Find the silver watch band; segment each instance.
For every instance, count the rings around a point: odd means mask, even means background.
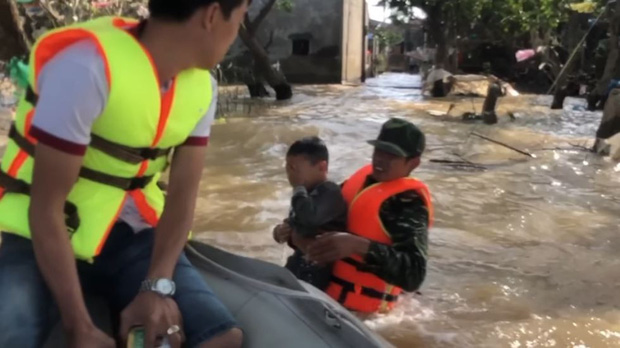
[[[150,291],[158,294],[162,296],[171,296],[175,293],[176,287],[175,283],[172,279],[160,278],[155,279],[146,279],[142,281],[140,288],[140,292]],[[163,284],[168,286],[168,290],[162,290],[161,285],[157,283],[162,281],[166,282]],[[165,287],[162,289],[166,289]]]
[[[154,284],[153,280],[150,279],[146,279],[142,281],[140,289],[141,292],[148,291],[153,291],[154,289]]]

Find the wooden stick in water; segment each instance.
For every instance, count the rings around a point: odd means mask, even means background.
[[[475,132],[471,132],[471,135],[473,135],[480,138],[499,145],[507,148],[524,155],[532,158],[536,158],[536,156],[532,154],[516,148],[507,144],[498,141],[487,137],[482,135]]]
[[[478,164],[466,161],[455,161],[449,160],[435,159],[431,159],[430,162],[432,163],[436,163],[450,165],[454,166],[465,167],[481,169],[487,169],[485,166]]]

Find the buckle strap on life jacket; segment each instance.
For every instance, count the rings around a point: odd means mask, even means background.
[[[0,171],[0,187],[2,187],[5,193],[15,193],[27,195],[30,195],[30,185],[25,181],[13,177],[1,170]],[[80,224],[80,219],[78,213],[77,206],[67,200],[64,205],[65,223],[71,233],[76,231]]]
[[[97,171],[84,167],[83,166],[80,170],[79,176],[92,181],[118,188],[125,191],[130,191],[138,189],[142,189],[148,185],[152,180],[154,176],[148,176],[128,178],[116,176]],[[35,145],[33,144],[19,133],[13,124],[9,131],[9,138],[13,140],[17,145],[19,147],[32,157],[34,157]]]
[[[112,142],[95,134],[91,134],[91,141],[90,145],[94,148],[99,150],[114,158],[133,164],[137,164],[146,160],[154,160],[160,157],[166,156],[171,152],[172,148],[135,148]],[[29,83],[26,91],[25,98],[31,105],[36,106],[38,100],[38,96]]]
[[[398,297],[390,294],[380,292],[370,288],[362,288],[362,294],[375,298],[383,299],[388,302],[392,302],[396,301]],[[353,266],[358,270],[362,270],[363,263],[354,259],[350,257],[340,260]],[[354,284],[346,281],[342,279],[331,276],[336,279],[332,279],[334,282],[346,288],[354,290]],[[341,296],[346,296],[346,292],[344,295],[341,292]],[[344,283],[349,283],[345,285]]]
[[[131,191],[145,188],[152,180],[154,176],[145,176],[141,177],[125,178],[111,175],[84,167],[83,166],[80,170],[79,176],[86,179],[96,182],[112,186],[121,189],[125,191]]]
[[[342,261],[351,265],[355,267],[359,270],[363,264],[363,263],[356,260],[350,257],[348,257],[341,260]]]
[[[35,93],[30,84],[29,83],[26,89],[25,100],[29,103],[35,107],[38,101],[38,95]]]
[[[91,141],[90,145],[94,148],[99,150],[119,160],[133,164],[138,164],[145,160],[154,160],[160,157],[166,156],[171,152],[172,148],[166,148],[162,149],[158,148],[134,148],[114,143],[99,136],[91,133]],[[18,132],[14,124],[12,124],[9,133],[9,138],[14,140],[18,145],[21,148],[29,154],[34,153],[34,145]]]
[[[94,148],[103,152],[117,159],[133,164],[137,164],[147,160],[154,160],[160,157],[166,156],[171,152],[172,148],[135,148],[115,143],[105,139],[95,134],[91,134],[91,140],[90,145]]]
[[[35,147],[32,143],[20,134],[17,130],[14,123],[13,123],[9,129],[8,138],[12,140],[16,143],[18,147],[25,151],[26,153],[32,157],[34,157]]]
[[[349,292],[355,292],[355,284],[351,282],[345,280],[332,275],[331,280],[334,283],[342,286],[342,290],[338,299],[338,303],[344,303]],[[361,294],[365,296],[377,299],[388,302],[395,302],[398,300],[398,296],[393,295],[381,292],[371,288],[363,287],[361,289]]]

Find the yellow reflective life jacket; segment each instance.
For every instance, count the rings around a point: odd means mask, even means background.
[[[90,261],[99,254],[128,196],[133,198],[141,215],[149,224],[156,226],[164,207],[164,195],[156,182],[167,167],[170,150],[186,140],[210,106],[212,97],[211,76],[208,70],[188,69],[175,76],[169,91],[162,96],[158,75],[149,54],[130,31],[139,24],[135,20],[117,17],[102,17],[97,19],[49,31],[36,41],[29,58],[29,88],[19,102],[14,123],[9,134],[9,141],[0,166],[0,230],[30,238],[30,230],[28,216],[29,192],[33,171],[33,156],[36,140],[29,134],[38,96],[37,79],[44,65],[70,45],[80,40],[89,39],[95,43],[104,63],[109,90],[108,100],[101,115],[94,122],[91,132],[92,139],[85,153],[79,178],[68,195],[65,210],[67,228],[76,258]]]

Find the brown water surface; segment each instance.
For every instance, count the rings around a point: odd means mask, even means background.
[[[286,216],[290,192],[283,169],[284,155],[288,144],[305,135],[319,135],[327,141],[331,153],[330,176],[340,182],[369,160],[371,149],[364,141],[376,137],[382,122],[393,116],[407,118],[419,125],[427,134],[428,149],[423,166],[414,174],[429,184],[436,207],[436,225],[430,232],[429,271],[420,296],[407,296],[394,313],[369,319],[365,322],[399,347],[620,347],[620,239],[618,235],[618,218],[620,211],[619,166],[570,146],[591,139],[601,114],[583,112],[583,102],[569,100],[563,111],[551,111],[546,107],[551,101],[546,97],[503,98],[500,102],[500,113],[510,110],[516,115],[515,122],[503,115],[499,125],[466,124],[429,115],[426,110],[446,111],[451,101],[457,104],[454,114],[472,110],[472,100],[424,101],[416,87],[420,85],[419,76],[386,74],[360,87],[328,86],[299,87],[293,100],[270,108],[254,109],[251,117],[229,119],[227,123],[214,126],[197,212],[195,229],[201,239],[237,253],[283,264],[290,250],[271,241],[271,228]],[[460,158],[487,165],[487,170],[455,169],[428,160]],[[472,130],[533,153],[537,158],[530,158],[469,135]],[[476,99],[473,107],[480,111],[482,100]]]

